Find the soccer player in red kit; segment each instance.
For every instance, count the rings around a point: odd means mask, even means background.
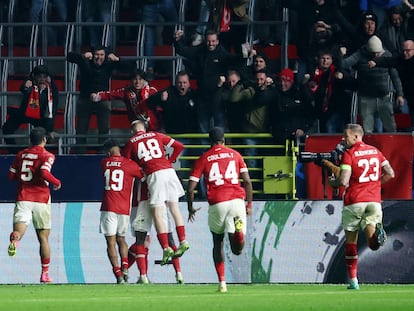
[[[8,249],[9,256],[15,256],[18,244],[24,235],[30,223],[32,220],[40,246],[40,250],[41,266],[42,270],[40,278],[40,283],[49,283],[53,280],[49,277],[50,251],[50,246],[48,240],[50,234],[51,224],[51,201],[49,184],[53,184],[53,189],[57,190],[61,188],[61,181],[52,175],[51,170],[55,160],[55,156],[46,150],[45,146],[47,142],[46,130],[41,127],[36,127],[30,131],[30,141],[32,146],[20,151],[17,155],[9,170],[9,179],[17,181],[18,183],[16,203],[14,210],[13,223],[13,231],[10,235],[10,243]]]
[[[149,282],[147,274],[148,272],[148,251],[151,238],[149,234],[152,224],[152,219],[151,210],[149,206],[148,193],[148,188],[145,181],[138,183],[138,187],[134,189],[137,194],[133,196],[135,202],[131,211],[131,225],[137,242],[129,247],[128,254],[129,267],[136,262],[140,275],[137,283],[142,284],[148,284]],[[178,284],[183,284],[184,282],[183,276],[181,272],[180,257],[172,256],[172,262],[175,272],[175,277]],[[164,222],[168,222],[168,236],[169,246],[173,249],[174,253],[177,249],[173,236],[173,221],[171,217],[169,212]]]
[[[104,144],[104,148],[108,153],[108,157],[101,160],[101,166],[104,177],[104,192],[101,207],[100,230],[105,236],[107,247],[107,253],[115,276],[119,285],[127,282],[128,274],[128,246],[125,240],[125,235],[128,230],[132,196],[132,188],[134,179],[141,179],[144,177],[138,164],[133,161],[122,156],[120,146],[116,140],[108,139]],[[121,268],[118,261],[118,252],[121,257]],[[117,252],[116,246],[119,246]]]
[[[184,148],[183,144],[164,134],[150,131],[148,133],[149,119],[142,115],[138,115],[138,119],[131,123],[131,129],[134,134],[128,141],[123,150],[125,156],[137,162],[142,168],[146,176],[146,181],[148,186],[149,200],[149,204],[157,233],[157,237],[163,250],[163,256],[161,265],[165,265],[171,256],[180,257],[190,248],[188,241],[185,238],[185,232],[184,221],[179,208],[179,198],[185,194],[184,190],[178,177],[172,165]],[[167,213],[167,206],[174,220],[178,237],[180,244],[179,248],[174,252],[168,242],[168,227],[165,221]],[[165,151],[165,147],[170,147],[174,150],[168,160]]]
[[[233,254],[240,255],[244,246],[244,235],[246,231],[246,214],[251,214],[252,202],[252,185],[247,167],[241,155],[236,151],[230,148],[224,146],[225,141],[223,130],[219,127],[215,127],[210,130],[209,135],[211,148],[197,159],[190,175],[187,193],[187,197],[189,216],[189,221],[194,221],[195,214],[197,210],[193,207],[194,191],[202,175],[205,177],[207,188],[207,199],[209,204],[208,217],[208,224],[213,236],[213,258],[219,282],[218,292],[226,292],[227,288],[225,280],[225,270],[223,244],[224,235],[227,231]],[[242,178],[244,183],[244,189],[240,183],[239,178]],[[244,199],[247,199],[247,205],[245,205]]]
[[[395,177],[394,171],[389,162],[380,151],[376,147],[365,144],[362,139],[364,134],[362,127],[358,124],[346,124],[344,132],[344,139],[347,149],[342,158],[340,175],[336,178],[330,180],[329,184],[333,187],[343,186],[347,187],[344,194],[344,205],[342,213],[342,226],[345,231],[345,258],[350,282],[348,289],[359,290],[359,285],[357,277],[357,268],[358,256],[357,247],[358,233],[359,229],[364,230],[368,245],[372,250],[376,250],[383,245],[387,237],[382,224],[381,189],[381,184],[386,182]]]

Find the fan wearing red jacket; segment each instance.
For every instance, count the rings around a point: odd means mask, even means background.
[[[363,230],[365,234],[369,248],[375,251],[379,249],[384,243],[387,237],[383,227],[382,220],[383,215],[381,204],[381,185],[395,177],[394,171],[389,162],[384,156],[378,148],[364,143],[362,139],[364,132],[360,124],[346,124],[344,132],[344,140],[347,148],[342,158],[340,175],[334,179],[330,180],[329,184],[333,187],[347,186],[344,195],[344,205],[342,213],[342,226],[345,232],[345,259],[348,271],[350,282],[348,289],[355,290],[359,290],[359,285],[357,277],[357,268],[358,258],[357,245],[359,228]]]
[[[193,208],[194,195],[194,191],[203,174],[206,181],[207,189],[207,199],[209,204],[208,217],[208,224],[213,237],[213,258],[219,282],[218,292],[226,292],[227,288],[225,278],[225,269],[223,245],[224,233],[228,233],[232,253],[236,255],[240,255],[244,247],[244,235],[246,231],[246,214],[250,214],[252,206],[252,186],[247,166],[241,155],[236,151],[230,148],[224,146],[225,141],[224,132],[221,127],[215,127],[210,130],[209,135],[211,147],[197,159],[190,175],[187,193],[187,199],[189,215],[188,221],[194,221],[195,214],[198,209]],[[242,178],[244,183],[244,189],[240,183],[239,178]],[[244,201],[247,198],[247,205],[246,207]]]
[[[13,220],[13,231],[10,235],[10,243],[8,249],[9,256],[15,256],[19,241],[21,240],[25,233],[29,224],[32,220],[40,246],[40,254],[42,270],[40,280],[41,283],[49,283],[53,281],[49,276],[50,252],[50,248],[48,240],[51,227],[51,201],[49,184],[53,184],[53,189],[57,190],[61,188],[61,181],[52,175],[51,170],[55,160],[55,156],[44,148],[47,142],[46,130],[41,127],[36,127],[30,131],[30,141],[32,146],[20,151],[17,155],[9,170],[9,179],[18,181],[16,204],[15,204]]]
[[[165,265],[171,256],[180,257],[189,249],[189,244],[186,240],[185,233],[184,221],[179,208],[179,198],[185,194],[183,187],[172,165],[184,148],[183,144],[164,134],[151,131],[147,132],[148,126],[148,119],[143,115],[139,115],[137,119],[131,123],[131,130],[134,134],[128,141],[123,150],[124,156],[137,162],[143,170],[145,174],[148,187],[149,199],[149,204],[153,217],[158,239],[163,250],[163,256],[161,265]],[[165,219],[167,219],[167,207],[168,207],[174,220],[180,245],[175,253],[168,243],[168,228]],[[173,150],[171,155],[167,160],[165,148],[170,146]]]
[[[133,122],[139,114],[141,114],[149,118],[149,130],[158,130],[160,126],[156,111],[149,108],[146,102],[148,98],[157,92],[156,88],[150,86],[145,79],[145,73],[141,70],[138,69],[132,73],[130,77],[131,83],[129,86],[115,90],[103,91],[97,93],[93,93],[89,96],[93,102],[97,102],[109,100],[119,99],[123,100],[126,106],[129,122]]]
[[[128,281],[128,246],[125,240],[125,236],[129,226],[130,213],[132,200],[132,190],[134,179],[141,179],[144,177],[137,163],[122,156],[120,146],[116,140],[108,139],[104,144],[104,148],[107,152],[108,156],[101,160],[101,167],[104,177],[104,190],[102,202],[100,210],[101,211],[100,224],[100,233],[104,233],[106,241],[108,257],[118,284],[122,284]],[[121,268],[119,264],[117,252],[121,257]],[[118,246],[118,253],[116,247],[116,246]]]

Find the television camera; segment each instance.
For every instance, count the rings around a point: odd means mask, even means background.
[[[322,160],[327,160],[331,162],[336,165],[339,165],[340,161],[340,157],[342,156],[346,149],[346,146],[344,141],[339,142],[333,151],[329,152],[309,152],[303,151],[299,152],[298,156],[298,160],[303,163],[307,163],[312,162],[321,166]]]

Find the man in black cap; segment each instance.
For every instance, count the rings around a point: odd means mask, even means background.
[[[8,119],[3,125],[3,134],[6,135],[14,134],[15,132],[22,124],[29,123],[34,126],[39,126],[45,128],[48,133],[53,131],[56,114],[58,107],[58,89],[54,82],[45,65],[40,65],[35,67],[27,79],[23,83],[20,89],[23,96],[20,106],[16,111],[11,111]],[[6,138],[5,140],[7,144],[14,144],[16,143],[14,138]]]

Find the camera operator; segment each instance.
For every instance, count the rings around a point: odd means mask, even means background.
[[[14,134],[15,132],[22,124],[29,123],[34,126],[45,128],[48,133],[53,132],[55,118],[58,107],[58,90],[45,65],[38,65],[33,70],[28,78],[23,83],[20,89],[23,95],[20,106],[17,111],[11,112],[9,117],[2,127],[4,135]],[[6,144],[16,144],[15,139],[13,138],[5,138]],[[13,152],[18,150],[9,150],[9,152]]]
[[[304,163],[309,162],[313,162],[318,165],[322,166],[328,170],[332,174],[336,177],[338,177],[340,173],[340,163],[342,156],[346,150],[346,145],[344,140],[338,143],[334,150],[331,152],[316,153],[312,152],[301,152],[298,154],[300,162]]]

